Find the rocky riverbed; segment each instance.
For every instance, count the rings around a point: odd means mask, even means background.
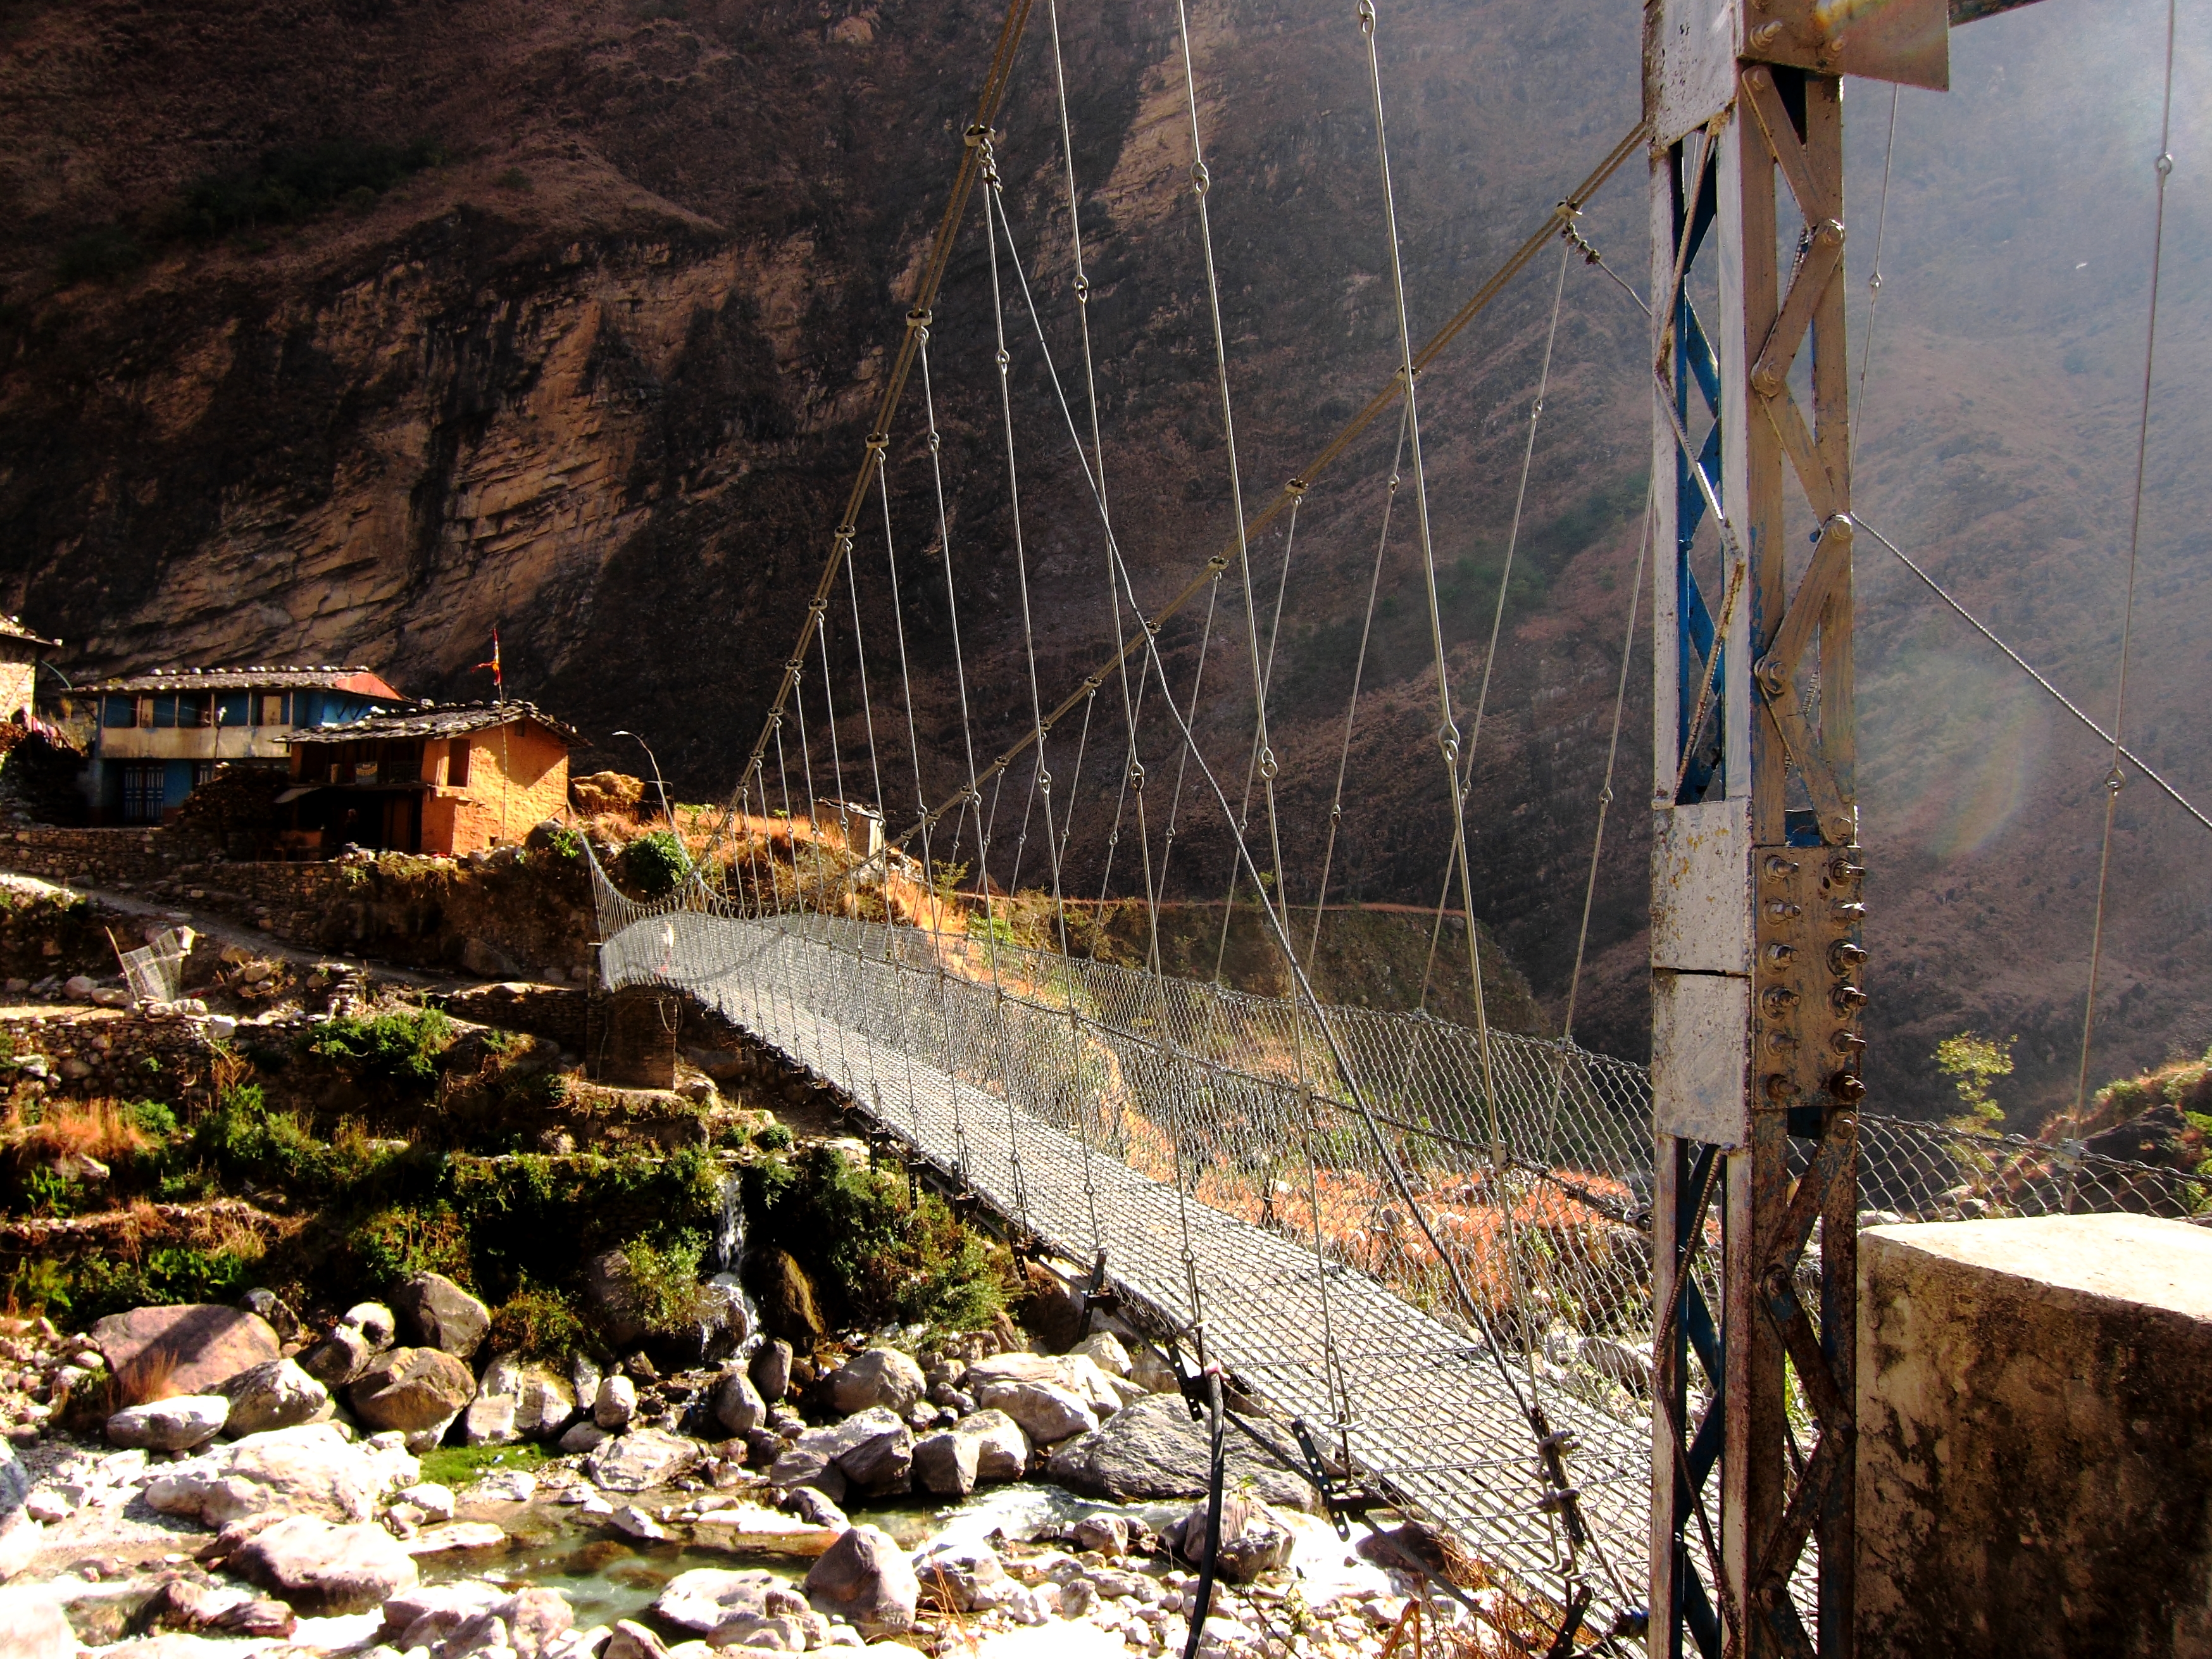
[[[889,1644],[930,1653],[1078,1655],[1184,1651],[1206,1542],[1205,1442],[1160,1354],[1128,1329],[1095,1331],[1058,1354],[1014,1328],[921,1342],[896,1333],[796,1355],[786,1342],[755,1340],[724,1363],[664,1375],[641,1349],[612,1367],[484,1353],[486,1310],[453,1282],[426,1273],[313,1330],[264,1292],[252,1305],[139,1308],[70,1337],[39,1321],[0,1337],[18,1385],[46,1396],[43,1432],[20,1428],[0,1474],[3,1627],[24,1659],[64,1659],[82,1650],[150,1659],[263,1650],[386,1659],[709,1659],[713,1654]],[[1404,1568],[1419,1554],[1346,1541],[1311,1513],[1304,1483],[1241,1450],[1231,1461],[1216,1590],[1199,1644],[1210,1656],[1376,1653],[1428,1583]],[[1465,1621],[1462,1601],[1439,1597],[1429,1616]]]

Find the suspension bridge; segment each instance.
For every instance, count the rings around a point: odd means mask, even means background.
[[[594,864],[605,986],[677,988],[838,1088],[885,1133],[1045,1248],[1088,1263],[1130,1316],[1198,1357],[1232,1401],[1286,1430],[1331,1491],[1359,1490],[1446,1529],[1544,1612],[1557,1653],[1648,1644],[1652,1654],[1850,1652],[1851,1243],[1862,1213],[1923,1220],[2118,1207],[2191,1217],[2212,1208],[2203,1181],[2047,1142],[1886,1117],[1862,1103],[1862,862],[1852,778],[1850,570],[1855,544],[1901,550],[1850,514],[1850,364],[1844,343],[1840,76],[1942,86],[1947,27],[2004,6],[1897,0],[1844,30],[1794,0],[1742,17],[1723,0],[1656,0],[1645,19],[1645,113],[1433,336],[1417,341],[1408,317],[1375,0],[1347,19],[1346,49],[1361,58],[1395,351],[1370,399],[1256,511],[1247,503],[1202,134],[1212,113],[1177,0],[1182,160],[1206,290],[1197,338],[1218,421],[1232,523],[1165,601],[1148,604],[1115,534],[1057,0],[1012,0],[804,620],[712,848],[672,896],[641,899]],[[1521,507],[1473,700],[1447,653],[1419,398],[1447,348],[1554,244],[1552,309],[1577,263],[1649,315],[1655,447],[1561,1033],[1529,1037],[1492,1023],[1479,952],[1481,895],[1467,815]],[[1430,646],[1435,722],[1403,765],[1431,769],[1451,811],[1427,969],[1468,975],[1472,1022],[1331,1005],[1315,994],[1309,968],[1332,888],[1376,600],[1371,584],[1315,866],[1287,869],[1270,704],[1289,556],[1267,617],[1252,545],[1354,459],[1374,424],[1395,425],[1376,556],[1410,517]],[[1654,1065],[1649,1069],[1581,1048],[1573,1025],[1644,594],[1655,632]],[[1158,921],[1177,813],[1189,797],[1234,829],[1231,889],[1263,927],[1291,991],[1273,998],[1162,971]],[[961,647],[947,473],[987,468],[1005,493],[1006,544],[961,551],[1012,567],[1026,666],[1019,730],[992,752]],[[1080,475],[1103,624],[1093,671],[1062,686],[1038,669],[1023,468],[1042,449]],[[1019,65],[1049,77],[1071,240],[1073,315],[1048,324],[993,127]],[[1072,951],[1066,855],[1082,769],[1109,765],[1121,892],[1147,919],[1143,961],[1121,964]],[[1201,684],[1176,678],[1162,629],[1202,602],[1208,640],[1226,594],[1252,724],[1232,753],[1200,740]],[[941,430],[933,334],[951,307],[981,319],[997,428],[988,458],[960,459]],[[925,586],[951,627],[958,741],[925,766],[906,617]],[[1583,209],[1637,158],[1647,163],[1654,242],[1641,292],[1584,234]],[[1011,785],[1038,820],[1044,943],[1017,934],[989,862],[1001,793]],[[2204,817],[2085,711],[2065,705],[2110,752],[2203,824]],[[1035,375],[1056,419],[1044,433],[1016,416],[1014,376]],[[889,592],[890,638],[863,628],[862,556]],[[981,243],[984,282],[951,292],[955,246]],[[896,465],[927,477],[918,526],[890,481]],[[1552,361],[1547,339],[1519,477],[1522,499]],[[832,659],[831,608],[850,609],[849,659]]]

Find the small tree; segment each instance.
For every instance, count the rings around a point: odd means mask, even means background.
[[[2002,1127],[2005,1114],[1994,1097],[1991,1085],[1995,1079],[2010,1076],[2014,1069],[2011,1049],[2018,1040],[2016,1035],[1999,1042],[1964,1031],[1940,1042],[1934,1054],[1938,1068],[1950,1079],[1966,1110],[1948,1121],[1948,1127],[1963,1131],[1990,1131]]]
[[[623,874],[645,897],[659,897],[672,891],[688,872],[688,861],[674,835],[665,830],[657,830],[632,840],[625,847],[622,856]]]

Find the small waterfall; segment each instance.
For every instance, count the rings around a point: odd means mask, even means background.
[[[749,1356],[763,1340],[758,1309],[742,1284],[746,1244],[741,1169],[733,1166],[723,1171],[719,1193],[719,1210],[709,1259],[714,1270],[707,1284],[721,1296],[731,1314],[724,1330],[736,1333],[735,1356],[740,1358]],[[711,1340],[712,1334],[702,1329],[702,1348]]]

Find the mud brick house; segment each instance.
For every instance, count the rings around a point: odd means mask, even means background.
[[[27,628],[17,617],[0,616],[0,721],[28,724],[35,702],[35,678],[39,662],[46,652],[60,647],[61,641],[41,637]]]
[[[279,839],[294,857],[326,856],[349,843],[374,849],[452,855],[486,849],[497,842],[518,841],[539,822],[562,815],[568,805],[569,749],[580,734],[526,702],[438,707],[428,704],[374,714],[346,725],[289,733],[293,783],[276,800],[290,815]]]
[[[98,715],[85,785],[95,823],[161,823],[173,816],[196,787],[211,778],[219,762],[286,761],[286,739],[299,729],[354,721],[379,709],[404,705],[407,700],[372,671],[362,667],[309,666],[169,670],[122,678],[78,689],[78,697],[95,700]]]

